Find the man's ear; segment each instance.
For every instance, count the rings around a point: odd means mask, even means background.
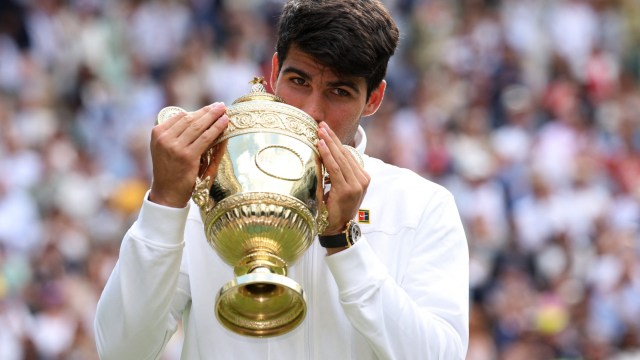
[[[277,52],[273,54],[272,59],[272,64],[270,80],[270,85],[272,89],[272,90],[275,94],[275,89],[277,80],[279,73],[279,65],[277,56]]]
[[[386,81],[382,80],[378,87],[372,91],[366,104],[363,112],[362,116],[368,116],[374,114],[378,109],[383,99],[386,88]]]

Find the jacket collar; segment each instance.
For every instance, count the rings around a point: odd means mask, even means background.
[[[359,125],[356,133],[354,137],[355,147],[356,149],[359,153],[364,155],[366,148],[367,143],[367,139],[366,134],[363,128]]]

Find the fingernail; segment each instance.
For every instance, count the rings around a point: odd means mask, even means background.
[[[215,102],[207,106],[207,110],[210,111],[215,109],[219,109],[224,107],[224,103],[220,102]]]

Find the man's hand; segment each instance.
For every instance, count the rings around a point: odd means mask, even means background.
[[[331,189],[325,196],[328,213],[328,225],[323,235],[334,235],[344,231],[346,224],[356,215],[370,182],[370,176],[358,163],[351,153],[342,144],[339,139],[326,123],[320,122],[318,136],[319,134],[318,148],[325,168],[331,180]]]
[[[200,158],[211,146],[216,138],[223,132],[227,125],[229,120],[225,113],[226,109],[224,103],[214,103],[191,113],[180,113],[153,127],[150,146],[151,150],[153,173],[153,178],[149,200],[162,205],[179,208],[186,206],[191,196],[200,165]],[[207,175],[215,176],[211,171],[207,171]]]

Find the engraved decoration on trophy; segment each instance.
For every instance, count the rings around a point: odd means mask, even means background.
[[[316,147],[318,127],[314,119],[301,110],[286,104],[276,96],[266,92],[263,78],[254,78],[251,91],[233,102],[225,111],[229,119],[228,127],[201,158],[201,166],[192,197],[200,209],[207,241],[222,259],[233,268],[234,277],[220,289],[216,297],[215,308],[216,317],[226,328],[243,335],[262,337],[279,335],[291,331],[304,320],[307,308],[304,291],[300,285],[287,276],[287,270],[311,245],[317,234],[322,233],[327,224],[327,212],[323,202],[324,173],[319,153]],[[215,179],[201,178],[212,160],[213,150],[218,145],[225,147]],[[185,110],[172,106],[159,111],[158,124]]]

